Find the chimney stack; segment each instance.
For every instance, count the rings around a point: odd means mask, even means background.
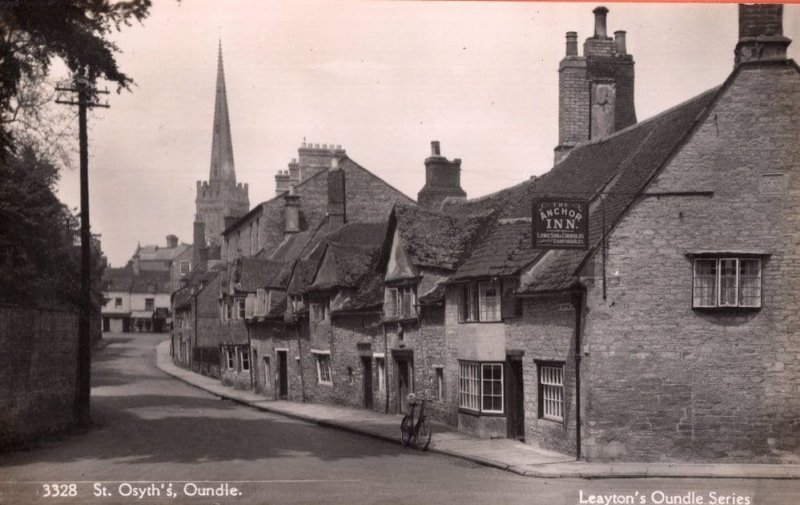
[[[346,199],[345,172],[339,166],[339,162],[338,158],[331,158],[331,166],[328,172],[328,226],[332,229],[342,226],[347,222],[346,217]]]
[[[782,23],[783,19],[783,4],[741,4],[738,6],[739,12],[739,40],[735,49],[735,64],[766,61],[787,61],[787,48],[792,41],[783,35]]]
[[[178,243],[178,237],[173,234],[171,234],[166,236],[167,249],[168,248],[173,248],[177,247]]]
[[[440,141],[431,141],[431,156],[425,160],[426,174],[426,181],[424,186],[418,194],[418,204],[424,207],[439,210],[443,201],[447,198],[466,198],[466,194],[460,186],[461,159],[455,159],[451,162],[441,155]]]
[[[634,99],[634,62],[626,47],[626,32],[621,30],[614,32],[614,39],[607,36],[607,8],[601,6],[594,9],[595,21],[594,35],[585,40],[582,57],[578,53],[576,32],[567,32],[566,53],[559,66],[559,138],[555,153],[555,163],[559,163],[576,144],[603,137],[636,123]]]
[[[608,12],[609,12],[607,8],[603,6],[599,6],[592,11],[595,15],[595,25],[594,38],[607,38],[606,17]]]
[[[285,228],[284,229],[285,235],[296,233],[300,231],[300,196],[295,194],[294,187],[291,187],[288,192],[284,196]]]

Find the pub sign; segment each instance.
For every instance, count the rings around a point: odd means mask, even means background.
[[[570,199],[548,198],[542,198],[533,201],[532,218],[533,234],[533,247],[547,249],[573,249],[586,250],[589,246],[588,228],[589,220],[589,206],[587,201]]]

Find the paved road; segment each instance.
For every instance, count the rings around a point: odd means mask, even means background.
[[[89,432],[42,442],[32,449],[0,455],[0,504],[53,503],[170,503],[174,504],[305,503],[369,503],[558,504],[604,503],[590,498],[595,495],[612,496],[638,504],[748,505],[800,503],[800,481],[663,479],[581,480],[528,478],[437,455],[407,450],[392,444],[311,425],[223,401],[163,374],[154,365],[154,346],[164,335],[126,335],[113,338],[112,344],[95,355],[93,369],[93,414],[97,427]],[[70,495],[69,483],[75,483],[76,497],[45,497],[65,490]],[[227,496],[201,496],[205,488],[223,492],[227,483]],[[731,498],[726,501],[713,500],[710,493]],[[170,489],[176,497],[167,497]]]

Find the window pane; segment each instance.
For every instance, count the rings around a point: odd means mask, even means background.
[[[720,279],[720,306],[735,306],[737,303],[737,259],[720,259],[719,263]]]
[[[717,259],[695,259],[694,296],[693,298],[695,307],[713,307],[717,305]]]
[[[540,409],[542,417],[559,421],[563,420],[563,365],[539,365],[540,394]]]
[[[747,307],[759,307],[761,304],[761,259],[753,258],[739,260],[739,305]]]
[[[492,282],[481,282],[478,284],[479,294],[479,317],[481,321],[500,321],[500,299],[498,291],[494,283]]]

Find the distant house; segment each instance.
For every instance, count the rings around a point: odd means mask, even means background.
[[[180,280],[191,271],[192,248],[191,244],[178,243],[178,238],[174,235],[168,235],[166,239],[167,245],[163,247],[155,245],[138,246],[130,261],[135,274],[144,271],[164,271],[169,272],[171,289],[176,290],[180,285]]]
[[[102,309],[103,327],[103,332],[119,333],[131,331],[131,289],[133,281],[133,269],[129,266],[121,268],[105,268],[102,287],[106,302]]]

